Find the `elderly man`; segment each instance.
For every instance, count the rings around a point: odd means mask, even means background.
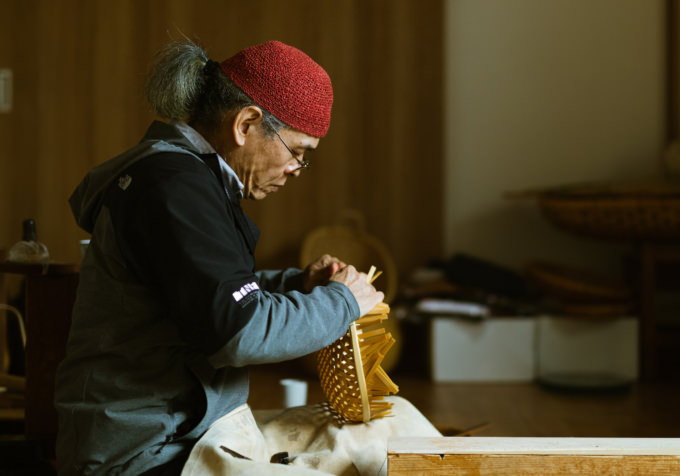
[[[315,148],[328,129],[333,97],[330,79],[324,70],[303,52],[277,41],[250,47],[221,63],[210,60],[201,48],[190,42],[170,45],[159,54],[145,91],[152,109],[169,122],[154,122],[139,145],[91,170],[69,200],[78,224],[93,235],[83,263],[66,356],[57,374],[56,399],[60,427],[57,449],[59,474],[178,474],[196,442],[216,420],[245,406],[248,394],[248,365],[293,359],[325,347],[345,333],[349,324],[384,299],[356,269],[326,255],[304,270],[256,271],[253,256],[259,232],[240,207],[241,198],[261,200],[310,166],[303,154]]]

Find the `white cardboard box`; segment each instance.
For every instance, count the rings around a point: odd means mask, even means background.
[[[531,381],[535,376],[535,318],[521,317],[494,317],[481,320],[474,320],[452,317],[432,317],[431,322],[430,370],[432,380],[439,382],[454,381],[485,382],[508,382]]]
[[[549,316],[542,316],[537,321],[537,376],[552,374],[612,374],[634,381],[638,376],[638,321],[637,317],[625,316],[614,318],[585,318]]]
[[[633,380],[638,378],[638,318],[629,316],[603,319],[551,316],[529,317],[494,317],[477,320],[444,316],[431,318],[430,331],[430,371],[432,380],[438,382],[530,382],[542,373],[561,374],[613,374]]]

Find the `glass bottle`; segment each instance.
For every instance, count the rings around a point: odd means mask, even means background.
[[[23,231],[21,241],[17,242],[10,248],[8,256],[8,261],[20,263],[47,263],[49,260],[49,253],[46,246],[38,241],[35,221],[32,219],[27,219],[22,222]]]

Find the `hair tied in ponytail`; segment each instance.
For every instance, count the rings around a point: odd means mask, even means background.
[[[220,63],[212,60],[208,59],[205,64],[203,68],[203,74],[206,76],[211,76],[214,72],[216,69],[220,68]]]

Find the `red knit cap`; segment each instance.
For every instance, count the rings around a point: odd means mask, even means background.
[[[333,94],[330,78],[323,68],[301,51],[278,41],[272,41],[247,48],[221,63],[221,68],[232,81],[258,104],[289,126],[316,137],[323,137],[329,129]]]

